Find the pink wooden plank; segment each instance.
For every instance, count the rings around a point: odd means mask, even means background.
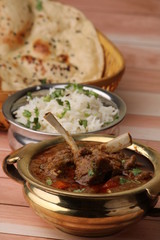
[[[3,160],[1,159],[2,155],[2,153],[0,153],[0,178],[7,178],[7,176],[4,172],[2,168],[2,164]],[[5,157],[5,154],[4,155]]]
[[[0,204],[0,222],[5,223],[10,223],[26,225],[32,225],[38,227],[48,227],[49,229],[49,225],[43,221],[40,217],[35,214],[33,210],[29,207],[17,206],[12,205],[12,206]]]
[[[111,0],[99,0],[97,5],[97,0],[80,0],[82,1],[76,0],[60,0],[60,2],[74,6],[82,10],[89,10],[94,12],[100,11],[108,13],[111,12],[118,13],[135,14],[139,14],[143,15],[144,14],[148,14],[153,15],[153,13],[159,15],[160,9],[160,4],[158,0],[147,0],[147,5],[145,0],[140,0],[142,1],[136,0],[129,0],[131,1],[125,0],[118,0],[120,1],[115,0],[109,1]]]
[[[109,36],[115,35],[117,37],[117,41],[122,37],[127,43],[128,39],[130,42],[135,41],[142,41],[142,45],[143,44],[143,40],[146,44],[154,45],[153,44],[159,45],[159,43],[160,35],[158,34],[160,27],[160,18],[157,16],[145,16],[137,15],[135,18],[135,15],[130,15],[118,14],[102,12],[94,12],[90,11],[92,12],[87,12],[86,15],[93,23],[97,29],[98,29],[104,33]]]
[[[0,150],[9,150],[10,152],[10,147],[9,146],[7,132],[4,132],[0,131]]]
[[[160,78],[160,72],[159,70],[155,71],[154,70],[146,69],[131,68],[127,67],[123,77],[118,86],[118,89],[124,90],[127,91],[127,90],[131,91],[150,92],[156,93],[160,93],[160,86],[159,82]]]
[[[148,71],[150,70],[159,71],[160,61],[160,48],[155,47],[155,48],[146,47],[127,44],[117,44],[118,49],[119,48],[123,55],[125,60],[126,66],[132,68],[136,68]]]
[[[2,149],[0,152],[0,177],[2,177],[7,178],[7,177],[2,168],[2,164],[4,159],[9,153],[9,151],[4,151],[6,150],[3,151]]]
[[[0,194],[0,204],[6,204],[24,206],[28,206],[28,204],[26,200],[24,198],[22,189],[23,187],[22,185],[16,182],[11,179],[5,178],[1,178],[0,181],[0,189],[4,189],[4,191],[1,191]]]
[[[0,205],[0,209],[1,217],[0,222],[8,224],[6,223],[14,224],[19,225],[19,229],[21,229],[21,226],[24,225],[29,227],[32,226],[32,230],[34,230],[34,227],[50,228],[50,226],[44,222],[41,218],[35,215],[30,208],[20,207],[15,206],[9,207],[11,206],[5,206],[5,209],[4,207]],[[151,219],[141,220],[140,222],[129,227],[124,231],[113,236],[107,237],[103,239],[109,240],[128,239],[128,236],[132,236],[132,240],[141,240],[142,238],[146,240],[150,240],[150,234],[152,231],[152,238],[156,240],[158,240],[160,236],[159,230],[158,232],[160,222],[159,218],[153,219],[153,217],[151,221]],[[61,237],[59,238],[69,240],[70,239],[79,239],[75,236],[63,235],[63,238]],[[10,232],[13,229],[9,229]],[[6,228],[5,231],[7,231]],[[14,225],[13,226],[14,229]]]
[[[147,128],[148,127],[155,128],[159,129],[160,127],[160,118],[158,117],[147,116],[141,115],[135,115],[127,114],[122,123],[124,125],[129,126],[133,126],[133,127],[135,126]]]
[[[115,131],[116,135],[122,134],[122,133],[126,132],[130,132],[133,138],[141,142],[146,145],[151,147],[159,152],[160,152],[160,143],[159,145],[160,139],[160,117],[154,117],[150,116],[140,115],[127,114],[123,121],[118,125],[114,128],[116,128]]]
[[[6,234],[1,234],[0,232],[0,239],[3,240],[23,240],[21,239],[26,240],[49,240],[49,238],[34,237],[21,235]],[[54,240],[54,238],[52,239]]]

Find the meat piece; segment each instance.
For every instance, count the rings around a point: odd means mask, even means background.
[[[89,147],[85,148],[85,147],[81,148],[74,157],[73,154],[69,146],[64,149],[62,149],[59,151],[52,155],[52,152],[45,153],[48,155],[47,160],[47,164],[46,162],[45,167],[43,170],[48,176],[55,177],[59,176],[64,174],[66,165],[70,164],[74,164],[75,166],[75,180],[79,183],[83,185],[91,185],[101,183],[107,180],[111,177],[117,175],[115,174],[121,173],[122,166],[121,159],[123,155],[122,153],[111,154],[104,152],[98,148]]]
[[[73,155],[69,147],[66,148],[56,153],[55,155],[48,157],[47,162],[47,164],[45,164],[45,168],[44,171],[45,171],[47,175],[53,176],[57,176],[63,174],[64,171],[67,164],[69,164],[73,163]]]
[[[124,167],[125,170],[131,169],[131,168],[135,167],[136,163],[136,156],[134,155],[132,155],[129,159],[125,160]]]
[[[121,172],[121,162],[118,156],[118,159],[116,158],[117,154],[110,154],[103,152],[98,149],[90,149],[82,148],[78,153],[75,160],[76,169],[75,171],[76,181],[81,184],[84,185],[89,185],[101,183],[109,179],[110,177],[118,172]]]
[[[140,186],[148,181],[153,177],[153,173],[150,168],[148,168],[142,164],[143,162],[138,161],[137,155],[130,156],[126,150],[114,153],[108,153],[99,148],[98,143],[79,144],[79,148],[76,152],[72,153],[72,150],[67,144],[61,143],[60,144],[50,148],[39,154],[31,161],[31,173],[38,179],[43,182],[52,186],[52,187],[69,191],[93,193],[106,193],[117,192],[131,189]]]
[[[143,172],[137,175],[135,179],[139,181],[148,180],[149,180],[153,177],[153,173],[149,171],[143,171]]]

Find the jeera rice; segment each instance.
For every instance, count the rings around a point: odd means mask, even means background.
[[[95,92],[88,90],[84,89],[83,85],[73,84],[68,84],[64,89],[50,88],[47,94],[43,96],[39,97],[32,97],[32,93],[27,93],[27,104],[18,108],[14,113],[17,123],[21,124],[26,127],[31,129],[49,133],[57,133],[57,131],[44,119],[44,115],[48,112],[53,113],[58,120],[67,131],[71,133],[80,133],[91,132],[99,130],[119,117],[119,110],[111,106],[104,106],[101,100]]]

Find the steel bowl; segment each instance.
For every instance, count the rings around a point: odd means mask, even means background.
[[[139,143],[135,142],[126,150],[138,155],[139,158],[143,158],[144,161],[152,166],[154,172],[154,176],[150,181],[143,185],[134,189],[128,190],[122,192],[107,194],[101,194],[73,193],[62,190],[57,190],[45,185],[33,177],[29,169],[30,162],[33,156],[47,148],[63,141],[63,138],[58,138],[43,141],[38,143],[31,143],[26,145],[12,153],[4,159],[3,168],[6,174],[13,179],[23,184],[23,189],[24,195],[29,204],[40,217],[55,227],[65,232],[76,235],[93,237],[98,236],[103,236],[113,234],[128,227],[142,219],[154,207],[157,202],[160,191],[160,154],[154,150]],[[86,135],[76,135],[74,140],[85,141],[107,142],[113,138],[104,135],[96,134],[88,134]]]
[[[13,115],[13,112],[19,107],[26,104],[26,97],[28,92],[31,92],[33,96],[42,96],[47,93],[48,89],[52,87],[59,88],[63,89],[67,84],[51,84],[47,85],[42,85],[24,89],[13,94],[5,101],[2,107],[2,110],[5,117],[10,124],[8,132],[8,136],[10,147],[15,150],[30,142],[37,142],[46,139],[52,138],[59,135],[59,134],[48,133],[39,131],[35,131],[31,129],[25,127],[17,123]],[[126,107],[125,103],[120,97],[115,94],[105,90],[101,89],[101,88],[88,85],[83,85],[85,90],[91,90],[96,93],[106,106],[110,105],[115,107],[119,109],[119,118],[115,120],[101,129],[95,132],[99,132],[112,128],[122,121],[122,120],[125,116],[126,112]]]

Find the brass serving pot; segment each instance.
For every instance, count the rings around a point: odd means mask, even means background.
[[[160,191],[160,154],[150,148],[135,142],[129,147],[129,151],[134,151],[134,153],[145,159],[153,166],[154,172],[153,178],[148,182],[140,187],[134,189],[116,193],[106,194],[73,193],[55,189],[40,182],[31,175],[29,168],[30,162],[34,155],[41,152],[45,149],[63,141],[63,139],[59,137],[53,139],[47,140],[37,143],[30,143],[12,153],[4,159],[3,168],[6,174],[13,179],[23,184],[24,195],[30,205],[38,215],[51,224],[61,230],[71,234],[82,236],[100,236],[109,235],[115,233],[140,220],[147,214],[149,210],[153,208],[157,202]],[[85,141],[107,142],[113,138],[103,135],[87,134],[89,135],[76,135],[74,140]]]

